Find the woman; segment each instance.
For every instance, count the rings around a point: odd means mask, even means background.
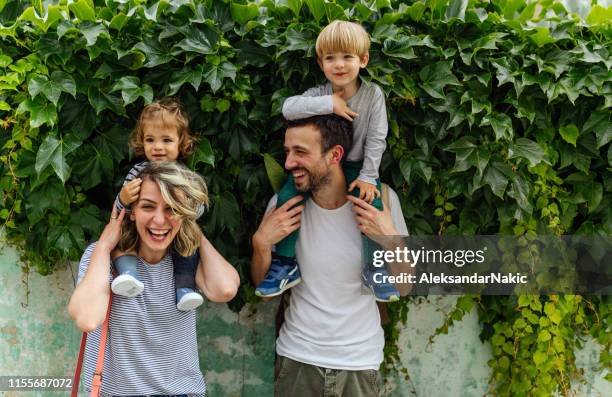
[[[142,294],[134,298],[114,296],[111,309],[101,388],[101,396],[142,395],[202,396],[206,389],[199,365],[196,334],[196,311],[180,312],[175,305],[172,248],[183,255],[192,253],[199,247],[201,260],[196,277],[196,283],[206,297],[213,302],[227,302],[235,296],[239,285],[239,274],[215,249],[201,232],[195,220],[198,214],[198,205],[208,202],[206,187],[200,176],[177,164],[165,163],[151,163],[141,172],[142,183],[139,197],[128,217],[123,209],[118,215],[114,209],[110,219],[98,241],[87,248],[81,260],[79,271],[79,281],[67,308],[79,329],[90,333],[87,340],[82,377],[86,390],[90,388],[98,354],[100,327],[105,320],[112,279],[110,255],[116,246],[123,251],[133,249],[139,254],[138,270],[146,286]]]

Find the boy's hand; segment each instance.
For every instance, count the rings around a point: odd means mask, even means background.
[[[123,186],[119,194],[121,202],[125,206],[129,206],[136,201],[139,195],[141,183],[142,183],[142,179],[138,178],[137,177]]]
[[[348,189],[349,192],[358,187],[360,191],[359,198],[366,201],[371,204],[375,198],[380,197],[380,193],[375,185],[369,183],[358,179],[357,179],[351,183]]]
[[[358,116],[358,114],[349,108],[346,102],[342,97],[344,90],[336,91],[332,96],[333,104],[333,113],[334,113],[352,122],[354,117]]]

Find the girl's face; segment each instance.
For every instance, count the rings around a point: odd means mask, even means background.
[[[143,143],[145,156],[147,160],[156,162],[165,161],[175,161],[179,158],[180,150],[179,146],[180,142],[177,128],[161,121],[146,121],[143,126]]]
[[[156,183],[150,180],[146,179],[142,183],[138,201],[136,202],[130,215],[130,219],[135,222],[140,241],[139,248],[139,255],[149,263],[157,263],[166,255],[168,248],[174,239],[182,224],[182,220],[175,217],[171,209],[164,200]]]

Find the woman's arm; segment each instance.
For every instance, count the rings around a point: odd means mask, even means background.
[[[240,284],[240,278],[236,270],[214,247],[202,232],[200,240],[200,262],[196,274],[196,284],[208,299],[213,302],[229,302],[236,294]]]
[[[125,209],[117,216],[117,210],[113,209],[111,219],[102,233],[91,256],[87,270],[83,278],[77,285],[68,305],[68,312],[80,330],[87,332],[92,332],[104,322],[106,315],[110,293],[109,277],[110,273],[110,254],[119,240],[121,232],[121,224],[125,213]]]

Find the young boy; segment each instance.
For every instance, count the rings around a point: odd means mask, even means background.
[[[352,121],[354,130],[353,145],[346,158],[343,167],[351,194],[367,201],[382,211],[381,190],[378,171],[383,153],[386,147],[386,137],[388,128],[384,95],[380,87],[373,83],[360,82],[359,71],[368,65],[370,40],[368,34],[361,25],[351,22],[335,20],[324,28],[319,35],[316,42],[317,61],[328,81],[326,84],[309,89],[301,95],[288,98],[283,105],[283,114],[286,119],[292,120],[333,113]],[[270,297],[278,295],[301,281],[298,265],[295,258],[295,245],[298,235],[296,231],[277,244],[274,258],[267,276],[255,291],[258,296]],[[374,274],[384,272],[384,268],[376,268],[367,263],[362,271],[363,283],[373,291],[378,301],[394,301],[399,299],[399,293],[391,283],[374,283]],[[279,193],[277,207],[281,206],[288,200],[298,194],[303,194],[296,191],[291,173],[288,180]],[[370,257],[366,251],[373,243],[364,237],[364,258]]]

